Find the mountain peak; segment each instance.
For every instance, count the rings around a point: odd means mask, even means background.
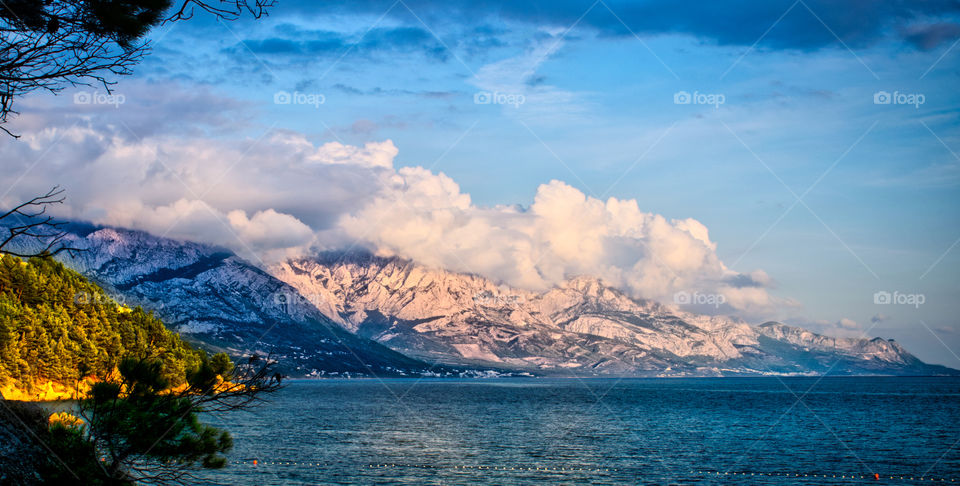
[[[289,261],[271,268],[274,275],[296,288],[302,294],[317,297],[311,300],[323,314],[352,331],[409,355],[429,361],[460,365],[482,365],[552,374],[693,375],[795,373],[914,373],[926,366],[898,347],[884,341],[831,338],[773,321],[754,327],[736,319],[679,312],[651,301],[633,299],[593,276],[576,276],[549,290],[538,292],[508,287],[478,276],[428,268],[404,259],[363,256],[350,258],[321,258]]]
[[[287,261],[270,268],[270,275],[228,252],[211,246],[177,241],[119,228],[85,228],[66,237],[75,246],[90,250],[64,262],[132,302],[158,310],[167,322],[190,338],[238,352],[264,346],[304,366],[364,372],[365,368],[339,362],[347,358],[335,343],[349,341],[366,363],[377,363],[381,370],[423,365],[396,352],[434,363],[564,375],[696,375],[857,373],[890,374],[948,374],[956,371],[924,364],[893,341],[878,339],[845,339],[829,337],[773,321],[754,327],[736,319],[687,313],[649,301],[633,299],[597,278],[581,275],[540,293],[501,285],[480,276],[433,269],[408,260],[359,252],[324,255]]]
[[[411,359],[372,341],[355,336],[331,321],[296,290],[226,250],[215,246],[180,241],[153,236],[145,232],[112,228],[92,228],[88,225],[71,225],[66,238],[72,246],[87,249],[72,259],[61,254],[61,261],[104,287],[121,302],[155,311],[172,330],[180,332],[186,339],[209,349],[226,351],[235,356],[254,353],[270,354],[280,361],[284,372],[296,375],[319,374],[408,374],[427,369],[428,364]]]
[[[581,275],[570,278],[557,286],[560,288],[566,288],[575,290],[593,296],[597,296],[605,291],[614,289],[605,285],[600,278],[585,275]]]

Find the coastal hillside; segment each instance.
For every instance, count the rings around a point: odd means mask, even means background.
[[[266,354],[277,360],[279,371],[289,376],[415,376],[425,372],[446,372],[450,370],[410,358],[372,340],[359,337],[327,318],[293,288],[224,248],[154,236],[140,231],[96,226],[84,223],[71,223],[65,227],[64,244],[85,250],[72,255],[61,253],[55,257],[66,266],[101,286],[108,295],[131,307],[139,305],[154,312],[168,328],[196,347],[211,352],[223,352],[233,357]],[[10,247],[21,252],[35,252],[42,249],[36,241],[24,240]]]
[[[121,357],[129,356],[158,358],[163,361],[166,378],[175,386],[184,382],[186,370],[194,368],[200,363],[200,351],[194,349],[177,334],[168,330],[158,318],[139,307],[131,308],[120,305],[104,293],[101,288],[76,272],[51,259],[34,258],[28,261],[7,255],[0,257],[0,389],[6,399],[43,400],[69,397],[83,378],[101,379],[112,373]]]
[[[331,321],[306,300],[293,288],[223,248],[153,236],[144,232],[71,223],[65,241],[71,246],[85,249],[73,258],[63,254],[57,256],[65,265],[100,285],[112,296],[131,306],[138,305],[153,310],[169,329],[178,333],[189,343],[211,352],[224,352],[233,357],[248,356],[253,353],[268,354],[279,362],[279,370],[290,376],[411,376],[430,370],[434,372],[445,370],[405,356],[377,342],[357,336]]]

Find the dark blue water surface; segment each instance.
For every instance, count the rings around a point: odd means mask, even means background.
[[[216,484],[693,484],[838,484],[876,482],[875,473],[886,483],[960,482],[960,378],[829,377],[823,378],[587,379],[506,379],[462,380],[432,379],[292,381],[265,406],[223,417],[220,423],[234,433],[235,445],[228,468],[202,476]]]

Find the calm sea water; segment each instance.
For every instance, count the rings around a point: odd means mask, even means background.
[[[930,482],[930,478],[960,483],[960,378],[864,378],[830,377],[822,378],[612,379],[368,380],[293,381],[264,407],[222,418],[236,440],[229,468],[203,476],[214,484],[492,484],[836,484],[873,482],[876,473],[886,482]]]

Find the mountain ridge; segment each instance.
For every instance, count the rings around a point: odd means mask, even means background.
[[[431,269],[402,258],[376,256],[367,252],[329,252],[259,268],[225,249],[210,245],[178,241],[128,229],[71,224],[65,242],[89,250],[72,259],[61,253],[60,260],[98,283],[123,302],[155,310],[174,331],[212,351],[226,351],[235,356],[256,352],[277,354],[289,374],[299,376],[386,375],[400,376],[435,375],[449,376],[477,370],[559,376],[684,376],[846,374],[959,374],[956,370],[923,363],[896,343],[878,338],[857,340],[828,337],[776,322],[753,326],[739,319],[683,312],[651,300],[635,299],[591,276],[578,276],[548,290],[536,292],[500,285],[481,276]]]
[[[285,297],[297,294],[295,290],[224,248],[154,236],[142,231],[77,223],[67,225],[64,244],[84,250],[71,255],[65,252],[56,256],[61,262],[101,285],[110,295],[122,303],[141,306],[156,312],[171,330],[178,332],[191,342],[211,351],[224,351],[233,356],[247,356],[252,353],[269,354],[280,361],[282,371],[295,376],[416,375],[431,368],[429,364],[410,358],[377,343],[356,336],[330,321],[313,307]]]
[[[688,313],[650,300],[635,299],[593,277],[578,276],[543,292],[511,288],[478,276],[428,268],[401,258],[376,256],[360,252],[328,252],[309,258],[294,259],[271,266],[269,272],[292,286],[327,317],[359,335],[375,340],[413,357],[445,363],[497,366],[548,374],[580,373],[589,374],[676,376],[746,374],[954,374],[956,370],[923,363],[892,340],[836,338],[776,322],[753,326],[739,319]]]

